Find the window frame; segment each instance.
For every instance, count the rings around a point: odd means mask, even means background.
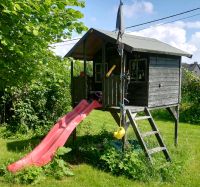
[[[141,82],[139,83],[146,82],[147,80],[147,60],[146,58],[143,58],[139,59],[130,59],[129,62],[129,66],[130,80],[132,82]],[[139,75],[138,64],[142,61],[144,61],[145,66],[144,73],[144,80],[139,80],[138,75],[139,77],[138,73]],[[133,63],[137,64],[136,65],[136,78],[135,81],[132,75],[134,73],[130,72],[132,71]]]

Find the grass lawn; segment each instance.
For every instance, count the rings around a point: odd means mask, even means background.
[[[112,175],[112,174],[101,171],[93,165],[89,164],[82,159],[81,162],[73,163],[72,168],[75,176],[71,177],[67,177],[63,180],[59,181],[51,178],[47,179],[36,186],[43,186],[47,187],[54,186],[88,187],[92,186],[97,187],[107,186],[111,187],[140,186],[171,186],[200,187],[200,125],[192,125],[188,124],[180,123],[179,130],[179,144],[177,148],[174,147],[173,142],[174,126],[172,121],[166,121],[156,120],[159,129],[169,150],[172,160],[185,160],[184,168],[180,176],[175,183],[163,183],[159,181],[153,181],[146,183],[135,181],[128,179],[124,176],[118,177]],[[94,138],[104,129],[109,132],[113,132],[117,127],[114,121],[111,116],[108,112],[98,111],[93,111],[87,119],[83,121],[77,130],[78,138],[78,146],[81,146],[82,139],[87,135]],[[39,142],[39,138],[34,138],[32,139],[23,140],[9,139],[0,139],[0,166],[4,164],[10,159],[16,160],[20,158]],[[20,186],[18,185],[8,184],[3,182],[3,178],[0,176],[0,186]],[[129,129],[129,136],[132,137],[133,133],[132,129]],[[72,146],[70,144],[66,146]]]

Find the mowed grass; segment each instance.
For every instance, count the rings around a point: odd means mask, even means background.
[[[100,170],[93,165],[93,166],[83,162],[77,163],[72,165],[72,169],[75,175],[76,176],[71,177],[67,177],[63,180],[60,181],[49,178],[36,185],[37,186],[54,187],[52,186],[87,187],[103,187],[101,186],[110,187],[126,187],[135,186],[133,187],[142,186],[171,186],[200,187],[200,125],[193,125],[182,123],[180,123],[179,128],[179,142],[178,147],[174,147],[174,126],[173,121],[166,121],[156,120],[157,125],[169,150],[172,160],[179,160],[185,162],[183,170],[181,174],[177,179],[175,183],[164,183],[160,181],[152,181],[148,183],[135,181],[128,179],[124,176],[118,177]],[[82,138],[86,135],[94,136],[99,134],[103,130],[110,132],[116,131],[117,127],[115,122],[111,117],[110,113],[102,111],[94,111],[78,126],[77,131],[78,138]],[[0,139],[0,166],[6,163],[9,159],[16,160],[20,158],[35,146],[39,141],[38,137],[33,139],[21,140],[10,140]],[[3,182],[3,178],[0,176],[0,186],[24,186],[22,185],[16,185],[10,184]],[[134,135],[133,130],[130,128],[128,132],[129,137],[133,139]],[[147,126],[147,122],[144,122],[143,126]],[[81,142],[80,142],[78,146],[81,146]]]

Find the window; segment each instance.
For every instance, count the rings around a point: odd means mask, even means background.
[[[95,63],[95,82],[97,83],[101,83],[102,81],[102,77],[103,71],[102,73],[103,68],[103,64],[101,63]],[[107,72],[107,63],[105,63],[105,72]]]
[[[145,59],[133,59],[135,60],[130,60],[129,63],[130,75],[131,81],[146,81],[146,74],[147,64],[147,60]]]

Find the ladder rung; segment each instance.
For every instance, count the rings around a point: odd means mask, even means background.
[[[166,147],[158,147],[148,150],[149,154],[153,154],[161,151],[166,150]]]
[[[148,132],[144,133],[143,132],[142,137],[145,137],[157,134],[159,132],[157,131],[150,131]]]
[[[138,120],[143,120],[151,118],[150,116],[139,116],[141,117],[137,117],[135,118],[136,122]]]

